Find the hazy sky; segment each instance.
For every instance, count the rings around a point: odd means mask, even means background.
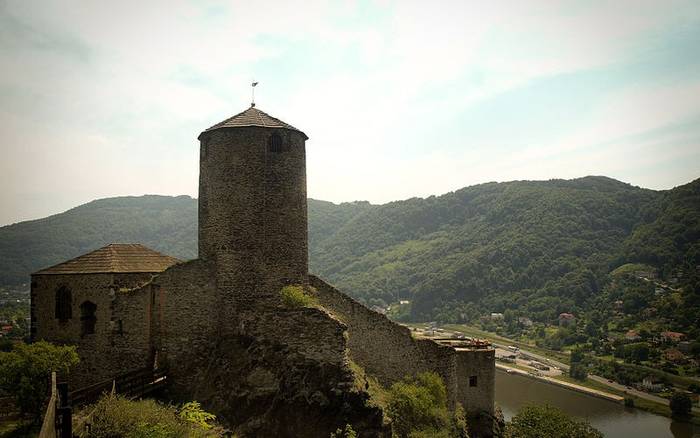
[[[148,194],[197,195],[199,133],[205,128],[249,107],[251,79],[261,82],[256,91],[258,108],[303,130],[307,135],[308,194],[314,198],[335,201],[368,200],[375,203],[445,192],[481,182],[605,175],[647,188],[666,189],[700,177],[700,3],[696,1],[470,1],[284,2],[248,1],[0,1],[0,225],[56,213],[99,197]]]

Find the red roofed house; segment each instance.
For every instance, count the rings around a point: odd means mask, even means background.
[[[574,315],[570,313],[561,313],[559,316],[559,325],[562,326],[567,326],[576,321],[574,320],[576,319]]]
[[[663,340],[669,342],[678,342],[683,341],[686,335],[682,333],[669,331],[665,331],[660,334]]]
[[[673,348],[664,351],[664,357],[667,361],[675,363],[683,362],[686,358],[686,356],[677,349]]]

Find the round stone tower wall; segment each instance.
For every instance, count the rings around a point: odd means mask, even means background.
[[[276,294],[284,284],[308,283],[307,203],[306,194],[305,137],[303,133],[289,129],[256,127],[221,128],[202,133],[200,141],[199,228],[199,258],[215,262],[219,289],[231,289],[236,291],[235,301],[257,300]]]

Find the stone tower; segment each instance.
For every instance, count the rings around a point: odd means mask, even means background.
[[[272,296],[285,284],[306,284],[308,280],[308,255],[305,142],[308,138],[303,132],[251,106],[247,110],[209,128],[200,134],[199,233],[199,259],[215,263],[217,285],[221,290],[236,289],[236,302],[257,301],[266,296]]]

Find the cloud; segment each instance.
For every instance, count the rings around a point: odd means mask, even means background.
[[[676,91],[658,86],[658,79],[621,78],[638,84],[625,90],[590,92],[596,117],[572,110],[569,119],[544,135],[525,128],[544,124],[532,114],[522,113],[522,129],[509,134],[500,124],[496,114],[513,110],[511,94],[560,77],[594,71],[602,74],[641,59],[661,64],[651,47],[682,26],[700,22],[693,2],[621,1],[617,2],[473,1],[421,2],[417,1],[345,2],[236,1],[100,2],[75,3],[49,0],[0,3],[0,140],[5,158],[0,165],[4,185],[0,198],[7,212],[0,223],[57,212],[56,204],[26,205],[33,193],[53,193],[65,208],[100,196],[152,193],[197,195],[197,134],[203,129],[246,108],[251,78],[261,80],[257,92],[260,108],[304,130],[312,138],[308,145],[309,195],[335,201],[367,199],[377,202],[447,191],[471,183],[498,179],[567,176],[582,168],[579,162],[553,160],[552,155],[572,155],[587,147],[678,122],[684,115],[693,114],[692,89],[681,83]],[[486,105],[493,116],[477,134],[464,117],[483,118]],[[547,137],[545,145],[527,143]],[[547,100],[545,93],[532,98]]]

